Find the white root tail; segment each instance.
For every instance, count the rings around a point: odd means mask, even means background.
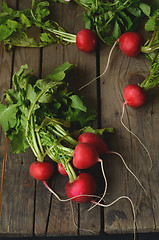
[[[101,159],[97,160],[100,162],[101,166],[101,168],[104,180],[105,184],[105,187],[104,192],[102,196],[97,203],[88,209],[88,211],[92,210],[97,204],[98,206],[98,202],[99,203],[102,201],[106,194],[107,190],[107,181],[106,176],[104,171],[103,160]]]
[[[111,49],[109,53],[107,63],[105,69],[102,74],[101,74],[93,79],[89,82],[84,85],[77,90],[79,91],[86,87],[92,83],[96,80],[104,75],[107,71],[110,63],[110,59],[114,48],[115,48],[116,45],[119,40],[120,39],[116,40]]]
[[[104,204],[98,203],[92,200],[91,202],[99,206],[106,208],[111,206],[117,202],[118,201],[122,199],[126,199],[130,202],[132,210],[134,223],[133,224],[134,239],[135,240],[136,240],[136,217],[134,205],[131,199],[127,196],[122,196],[118,198],[109,204]]]
[[[115,154],[119,156],[121,159],[125,167],[132,175],[137,181],[145,193],[147,197],[147,193],[145,188],[141,183],[139,179],[137,177],[127,165],[124,159],[121,155],[122,154],[120,154],[117,152],[113,151],[109,151],[109,153]]]
[[[74,211],[72,201],[70,201],[72,211],[73,221],[73,222],[75,226],[78,230],[83,231],[89,232],[93,234],[97,234],[97,233],[89,229],[86,229],[78,227],[77,223],[76,223]]]
[[[152,159],[150,154],[148,150],[144,144],[142,142],[137,135],[132,132],[123,122],[123,118],[125,110],[125,105],[128,103],[124,102],[123,107],[121,118],[121,123],[125,129],[135,137],[143,147],[148,155],[150,162],[150,167],[149,172],[152,168]]]

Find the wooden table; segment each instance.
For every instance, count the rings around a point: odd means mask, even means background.
[[[136,223],[138,232],[155,232],[159,230],[159,150],[158,146],[159,140],[159,109],[158,105],[159,101],[158,89],[154,89],[148,93],[148,100],[146,105],[138,109],[126,108],[123,120],[127,127],[138,136],[148,149],[151,155],[153,163],[153,168],[149,173],[150,162],[147,154],[145,150],[132,134],[129,133],[122,125],[120,121],[122,110],[123,101],[122,92],[124,87],[129,83],[137,83],[144,79],[149,73],[149,64],[143,55],[133,58],[125,56],[116,45],[112,55],[108,71],[101,78],[82,90],[80,94],[86,95],[91,103],[96,107],[97,113],[97,119],[93,126],[100,128],[109,127],[114,127],[114,133],[109,135],[107,141],[110,150],[118,152],[123,156],[128,166],[140,180],[146,189],[148,196],[147,198],[144,192],[131,174],[127,171],[119,157],[114,154],[108,154],[103,157],[105,170],[108,182],[108,192],[105,198],[106,203],[110,203],[120,196],[125,195],[129,197],[134,203],[137,221]],[[72,208],[70,202],[59,202],[44,186],[41,182],[35,181],[29,174],[29,165],[35,160],[33,154],[29,148],[24,154],[12,155],[8,142],[3,188],[0,226],[0,236],[12,236],[16,237],[25,236],[70,236],[98,234],[102,231],[109,233],[133,233],[133,217],[130,202],[125,199],[119,201],[115,204],[108,208],[95,207],[92,211],[88,212],[89,204],[73,204],[74,213],[75,219],[73,220]],[[6,52],[1,44],[0,49],[0,99],[2,100],[3,92],[12,86],[11,78],[13,73],[19,70],[21,64],[28,64],[29,68],[34,70],[34,74],[40,77],[44,77],[51,72],[54,68],[67,61],[79,65],[70,75],[70,80],[77,89],[104,71],[110,47],[100,43],[96,52],[87,54],[79,51],[74,44],[65,46],[54,44],[42,49],[16,48],[10,52]],[[76,32],[85,26],[82,17],[83,9],[74,3],[67,5],[54,3],[50,5],[53,7],[53,16],[69,33],[78,33]],[[64,199],[66,198],[64,187],[67,179],[56,174],[52,181],[52,188]],[[14,8],[24,9],[30,7],[30,0],[7,0],[7,3]],[[0,169],[2,169],[5,145],[5,138],[2,130],[0,127]],[[74,225],[75,220],[78,228]]]

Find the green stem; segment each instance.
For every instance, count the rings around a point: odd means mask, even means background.
[[[90,10],[92,9],[90,8],[85,4],[83,3],[85,2],[81,3],[80,1],[76,0],[74,0],[76,3],[83,7],[87,10],[89,9]]]
[[[70,171],[72,175],[72,178],[68,180],[71,182],[74,182],[72,181],[76,180],[77,177],[75,172],[70,163],[68,163],[68,166]]]
[[[36,132],[36,135],[38,142],[42,155],[46,154],[44,152],[44,151],[41,141],[40,137],[38,132]]]
[[[153,79],[150,75],[149,77],[144,80],[139,86],[145,90],[146,91],[151,89],[159,85],[159,76]]]
[[[54,34],[58,37],[62,37],[64,41],[71,43],[76,43],[76,35],[60,31],[57,30],[52,28],[43,28],[50,32]]]
[[[69,181],[70,183],[74,181],[75,179],[76,181],[77,176],[75,172],[70,163],[71,162],[64,162],[64,160],[61,160],[61,162],[68,175],[69,179]]]
[[[34,102],[33,102],[31,107],[29,111],[26,125],[26,130],[25,135],[27,139],[28,136],[28,130],[29,122],[32,112],[33,111],[36,104],[40,97],[50,88],[57,85],[61,85],[63,83],[60,82],[56,83],[58,82],[54,82],[48,85],[48,86],[44,88],[44,90],[40,92],[38,96],[36,98]]]
[[[37,159],[38,161],[43,162],[43,155],[42,155],[38,146],[38,145],[35,133],[34,126],[33,118],[31,115],[31,132],[33,145],[36,153]]]
[[[74,153],[74,150],[70,148],[64,147],[63,145],[59,145],[58,148],[64,151],[65,151],[68,156],[72,157]]]
[[[59,85],[63,83],[52,82],[54,83],[49,84],[44,90],[39,93],[39,95],[38,95],[30,108],[28,115],[26,126],[25,136],[30,146],[38,160],[38,161],[42,162],[44,158],[45,155],[41,144],[40,138],[41,137],[37,136],[38,138],[38,142],[39,140],[40,145],[39,145],[42,151],[42,153],[41,153],[37,143],[33,121],[32,112],[33,111],[36,104],[40,97],[50,88],[56,85]],[[29,130],[29,122],[31,118],[31,133],[32,137],[33,145],[32,144],[29,140],[28,134]]]
[[[158,49],[159,49],[159,44],[157,44],[153,46],[147,45],[149,46],[141,46],[141,52],[145,53],[149,53],[153,52]]]
[[[79,143],[77,141],[70,136],[68,134],[60,125],[56,124],[55,125],[54,127],[58,130],[58,132],[62,133],[62,136],[65,136],[64,140],[68,142],[70,144],[74,146],[75,146]]]

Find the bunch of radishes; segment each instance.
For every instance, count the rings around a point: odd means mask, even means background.
[[[121,155],[115,152],[109,151],[107,145],[99,135],[89,132],[83,132],[78,138],[78,142],[74,150],[71,163],[69,162],[64,164],[61,162],[57,162],[57,168],[59,173],[64,176],[68,176],[69,180],[65,186],[65,190],[66,194],[70,200],[80,203],[84,203],[92,201],[94,203],[91,198],[96,197],[97,187],[96,182],[94,177],[85,170],[90,168],[99,162],[101,165],[103,176],[105,183],[105,188],[102,197],[98,197],[101,199],[95,204],[99,204],[106,194],[107,188],[107,182],[103,166],[103,161],[99,158],[104,154],[111,153],[115,153],[121,157]],[[30,166],[29,171],[31,176],[38,180],[42,181],[48,190],[49,190],[57,196],[49,186],[48,186],[46,181],[54,174],[54,167],[51,163],[45,162],[33,162]],[[128,167],[123,159],[122,160],[128,171],[133,175],[143,189],[145,190],[144,188],[136,176],[132,172]],[[78,173],[78,170],[84,170],[85,172]],[[72,175],[74,176],[70,178],[70,170]]]
[[[95,178],[90,174],[86,172],[82,172],[77,175],[77,170],[86,169],[91,167],[96,164],[101,159],[98,157],[108,151],[106,145],[102,139],[98,136],[96,134],[87,132],[82,134],[78,138],[78,144],[76,145],[72,159],[72,163],[68,163],[72,165],[71,171],[74,170],[74,180],[71,179],[70,178],[65,187],[65,192],[69,199],[76,202],[83,203],[91,201],[92,197],[96,194],[97,187]],[[33,162],[30,166],[29,171],[31,176],[38,180],[43,181],[47,187],[46,181],[54,174],[54,167],[51,163],[45,162]],[[57,165],[57,168],[60,174],[65,175],[63,176],[68,176],[67,169],[65,169],[63,164],[60,161]]]
[[[101,161],[100,156],[106,153],[110,153],[106,144],[99,136],[93,133],[86,132],[88,133],[82,133],[78,138],[78,143],[75,148],[72,161],[71,171],[73,171],[74,178],[69,180],[65,187],[65,191],[68,198],[73,200],[73,201],[82,203],[91,201],[97,190],[96,182],[93,176],[86,172],[79,173],[79,175],[76,175],[76,171],[74,171],[75,168],[80,170],[83,169],[87,169],[99,162],[103,162]],[[116,41],[119,42],[119,46],[123,53],[131,57],[137,56],[140,52],[141,46],[143,42],[141,35],[133,32],[129,32],[124,34]],[[127,104],[131,106],[136,108],[141,106],[145,103],[146,99],[145,93],[139,86],[135,85],[129,85],[124,88],[123,95],[125,100],[124,105]],[[47,162],[33,162],[30,167],[30,173],[36,180],[44,181],[46,186],[46,181],[52,176],[54,172],[54,168],[52,164]],[[83,29],[77,34],[76,41],[78,48],[85,52],[89,52],[95,49],[96,43],[96,38],[95,34],[91,31],[87,29]],[[66,170],[63,165],[60,161],[57,165],[58,172],[64,175],[68,176],[67,168]],[[106,186],[103,195],[102,199],[106,192]],[[68,163],[68,169],[70,164]],[[106,178],[105,183],[106,185]]]

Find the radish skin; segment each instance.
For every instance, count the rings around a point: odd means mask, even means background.
[[[139,33],[135,32],[127,32],[123,34],[122,34],[119,39],[119,47],[122,52],[126,55],[130,57],[136,57],[139,53],[140,55],[141,49],[141,47],[143,43],[143,39],[141,35]]]
[[[97,152],[100,157],[102,155],[109,152],[107,144],[102,140],[102,138],[95,134],[90,132],[85,132],[81,134],[78,138],[79,143],[87,143],[93,145]]]
[[[140,87],[134,84],[130,84],[126,86],[123,91],[123,96],[126,104],[127,104],[132,107],[136,108],[140,107],[144,105],[146,101],[146,94],[144,90]]]
[[[31,176],[37,180],[42,181],[47,180],[52,176],[54,172],[54,168],[53,165],[47,162],[40,162],[36,161],[32,163],[29,168],[29,172]]]
[[[47,181],[43,181],[44,186],[48,189],[46,190],[49,190],[51,194],[52,193],[59,201],[63,202],[67,202],[72,200],[78,197],[88,197],[92,199],[93,198],[102,198],[98,196],[93,194],[83,194],[77,195],[73,197],[65,199],[61,199],[56,192],[53,191],[53,189],[51,189],[47,183]]]
[[[89,144],[84,142],[85,143],[79,143],[75,148],[73,158],[73,165],[78,169],[86,169],[91,167],[97,163],[99,159],[98,154],[96,150],[93,145]]]
[[[96,192],[96,182],[93,176],[87,173],[81,173],[77,178],[77,179],[70,183],[69,181],[65,186],[65,191],[67,196],[71,199],[73,197],[75,197],[72,201],[80,203],[86,203],[91,201],[93,199],[89,196],[83,196],[77,197],[75,196],[82,195],[94,195]]]
[[[63,164],[61,163],[57,163],[57,169],[60,174],[64,176],[67,176],[68,174],[63,166]]]
[[[95,48],[97,43],[97,39],[96,35],[92,30],[88,29],[83,29],[79,31],[76,36],[76,45],[77,47],[80,51],[88,53],[93,51]]]
[[[91,144],[89,144],[85,142],[81,143],[79,143],[75,148],[73,159],[73,165],[78,169],[86,169],[91,167],[97,163],[98,161],[101,165],[101,168],[105,184],[105,187],[104,192],[99,202],[105,197],[107,189],[107,181],[104,170],[103,164],[103,160],[99,158],[98,152],[97,151],[95,147]]]

